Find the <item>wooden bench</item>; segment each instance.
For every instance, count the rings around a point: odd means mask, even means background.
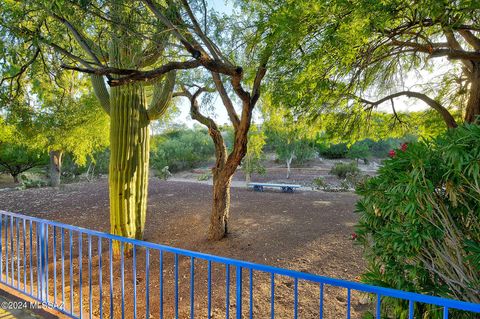
[[[283,184],[263,183],[250,183],[249,182],[248,187],[253,187],[253,190],[262,192],[264,191],[264,187],[281,188],[283,192],[289,193],[293,193],[295,188],[300,188],[301,186],[302,185],[292,184]]]

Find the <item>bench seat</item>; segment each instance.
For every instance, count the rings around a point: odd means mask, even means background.
[[[248,187],[253,187],[254,191],[258,191],[262,192],[264,191],[264,187],[281,188],[283,192],[289,193],[293,193],[295,188],[300,188],[301,186],[302,185],[294,184],[286,184],[266,183],[250,183],[249,182]]]

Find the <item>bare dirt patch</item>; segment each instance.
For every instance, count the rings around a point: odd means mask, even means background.
[[[150,180],[145,240],[166,245],[312,273],[341,279],[356,280],[365,267],[361,257],[361,249],[350,239],[357,216],[353,213],[356,196],[351,193],[333,193],[302,191],[291,194],[269,191],[263,193],[250,191],[243,188],[232,188],[232,203],[228,237],[218,242],[208,242],[205,235],[208,225],[211,200],[211,186],[195,183],[162,181],[155,178]],[[109,230],[108,193],[107,181],[103,179],[94,182],[65,185],[59,189],[49,188],[4,191],[0,193],[0,209],[24,214],[106,232]],[[276,278],[275,310],[277,318],[292,317],[293,291],[293,282],[286,278]],[[270,277],[263,274],[254,275],[254,289],[255,297],[254,312],[258,318],[269,317],[270,305]],[[318,315],[318,286],[300,282],[299,314],[299,318],[312,318]],[[224,294],[225,267],[214,266],[212,272],[214,301],[212,307],[212,318],[225,317],[225,298]],[[336,318],[345,317],[346,292],[328,286],[325,291],[325,318]],[[180,318],[189,318],[189,260],[180,259]],[[196,318],[206,316],[206,264],[199,263],[196,269],[196,294],[202,297],[195,301]],[[152,258],[151,265],[152,273],[150,282],[151,300],[150,310],[154,318],[158,317],[159,308],[158,295],[158,257]],[[165,278],[165,317],[169,318],[173,310],[171,255],[164,260],[170,265],[164,267]],[[144,283],[143,268],[139,267],[137,278],[139,289],[138,317],[144,317],[144,300],[145,288],[139,287]],[[360,295],[353,296],[352,318],[358,318],[366,308],[359,303]],[[119,315],[119,293],[117,288],[114,296],[115,314]],[[132,302],[127,300],[127,317],[132,317]],[[234,290],[231,286],[230,306],[235,307]],[[125,281],[131,284],[132,278],[127,265]],[[138,264],[144,263],[144,251],[138,253]],[[103,313],[108,315],[109,301],[104,300]],[[244,291],[248,290],[248,274],[244,273]],[[248,293],[243,310],[248,314]],[[98,307],[92,310],[94,315],[99,315]],[[232,308],[229,316],[235,316]],[[232,271],[232,287],[234,282],[234,275]],[[119,278],[120,273],[115,273],[115,278]],[[83,295],[88,296],[87,288]],[[104,288],[106,297],[108,290]]]

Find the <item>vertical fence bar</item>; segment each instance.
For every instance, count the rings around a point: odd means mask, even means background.
[[[449,308],[445,306],[444,308],[443,315],[443,319],[448,319],[449,315]]]
[[[48,277],[49,273],[48,264],[49,266],[48,259],[48,224],[44,224],[44,239],[45,247],[44,262],[42,270],[43,269],[45,281],[44,279],[45,287],[44,289],[45,293],[45,299],[48,304],[49,292],[49,282]]]
[[[37,272],[37,296],[40,300],[41,285],[40,287],[40,275],[41,271],[40,266],[40,244],[39,225],[38,221],[35,225],[36,245],[36,250],[37,256],[36,254]]]
[[[121,242],[121,286],[121,315],[122,319],[126,318],[125,317],[125,300],[124,281],[124,244],[125,243]]]
[[[14,228],[13,220],[13,216],[10,216],[10,242],[11,254],[10,252],[11,260],[11,273],[10,279],[11,277],[11,284],[13,287],[14,283],[14,279],[15,275],[14,268],[14,232],[13,228]]]
[[[32,220],[29,220],[29,234],[30,252],[29,262],[30,274],[30,292],[33,296],[33,264],[32,260],[33,256],[33,241],[32,236],[33,238],[32,228],[33,228],[32,224]]]
[[[74,295],[73,274],[73,237],[72,230],[69,230],[69,260],[70,270],[69,275],[70,275],[69,279],[70,285],[70,314],[74,315]]]
[[[237,319],[241,319],[242,315],[242,267],[240,266],[236,266],[236,317]]]
[[[8,283],[9,266],[8,259],[8,219],[6,215],[5,218],[5,257],[5,270],[6,274],[5,279],[5,283]]]
[[[146,305],[146,319],[150,319],[150,294],[149,296],[150,288],[149,290],[150,284],[149,286],[150,280],[150,253],[148,248],[146,248],[145,253],[145,265],[146,279],[145,283],[146,297],[146,301],[145,299]]]
[[[295,278],[294,281],[294,319],[297,319],[298,317],[298,278]]]
[[[88,234],[88,271],[89,291],[89,318],[91,319],[92,317],[92,245],[91,236],[92,235]]]
[[[160,278],[159,286],[160,310],[160,319],[163,319],[163,276],[163,252],[164,251],[160,250],[159,255],[159,274]]]
[[[253,318],[253,270],[251,267],[249,270],[249,275],[250,279],[249,284],[249,314],[250,318]]]
[[[136,281],[137,281],[136,261],[136,245],[133,245],[132,250],[132,260],[133,266],[132,270],[133,274],[133,310],[134,318],[137,318],[137,285]]]
[[[53,302],[54,306],[56,304],[57,296],[57,266],[56,268],[57,262],[56,253],[57,247],[56,240],[57,242],[57,237],[56,232],[57,234],[56,227],[57,226],[53,226],[53,263],[54,287],[54,297]]]
[[[207,314],[207,318],[210,319],[211,317],[211,294],[212,296],[211,289],[211,261],[208,261],[207,268],[207,309],[208,313]]]
[[[350,319],[351,315],[351,290],[349,287],[347,290],[347,319]]]
[[[83,237],[81,232],[79,232],[78,237],[79,245],[78,249],[79,277],[79,318],[82,319],[83,315],[83,266],[82,257],[83,253],[82,244]]]
[[[324,283],[320,283],[320,292],[319,313],[319,318],[322,319],[323,319],[323,315],[324,293]]]
[[[102,319],[103,317],[103,292],[102,273],[103,275],[102,268],[102,238],[98,236],[98,266],[99,274],[98,272],[99,292],[99,318]],[[147,319],[149,319],[148,317],[147,315]]]
[[[190,262],[190,318],[194,318],[194,285],[195,284],[194,277],[194,263],[195,257],[191,257]]]
[[[112,239],[109,239],[109,260],[110,280],[110,318],[113,318],[114,311],[113,296],[113,263],[112,258],[113,260],[112,243]]]
[[[414,317],[414,303],[411,299],[409,302],[409,319],[413,319]],[[376,317],[379,318],[381,317]]]
[[[381,319],[381,296],[382,295],[378,294],[376,296],[376,319]]]
[[[3,251],[2,238],[3,220],[3,216],[4,215],[0,214],[0,282],[3,282]]]
[[[178,309],[179,294],[178,285],[178,254],[175,253],[174,256],[174,304],[175,318],[178,319],[179,312]]]
[[[62,293],[62,307],[66,308],[65,307],[65,261],[64,263],[65,258],[64,254],[65,254],[64,234],[64,229],[62,228],[60,228],[61,234],[61,265],[62,271],[61,269]]]
[[[17,289],[20,289],[20,281],[21,283],[20,274],[20,241],[19,222],[19,218],[17,218],[15,219],[16,231],[16,239],[17,249],[16,247],[17,253]]]
[[[230,303],[230,265],[227,264],[226,267],[226,319],[229,319]]]
[[[271,319],[274,319],[275,315],[274,304],[275,306],[275,274],[273,273],[271,273],[271,310]]]
[[[2,238],[3,220],[3,216],[4,215],[0,214],[0,282],[3,282],[3,251]]]
[[[46,226],[44,223],[40,223],[39,247],[40,257],[40,268],[41,288],[40,297],[43,302],[46,298],[47,292],[46,290],[47,286],[45,278],[46,268],[45,262],[46,260],[45,253],[46,255],[45,230]]]
[[[26,249],[26,240],[27,236],[26,229],[26,221],[27,220],[23,219],[23,254],[23,272],[24,276],[23,277],[24,281],[23,290],[25,292],[27,292],[27,266],[26,262],[27,258]],[[1,263],[1,245],[0,247],[0,265]],[[0,234],[0,243],[1,241],[1,232]],[[1,277],[1,270],[0,272],[0,279]],[[0,228],[1,230],[1,226],[0,224]]]

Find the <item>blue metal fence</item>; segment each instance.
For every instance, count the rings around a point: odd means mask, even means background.
[[[359,317],[366,311],[372,312],[376,318],[385,318],[388,310],[381,304],[388,298],[404,301],[407,306],[408,318],[413,318],[420,308],[429,305],[444,318],[457,311],[480,313],[480,304],[458,301],[368,285],[216,256],[135,240],[55,222],[8,212],[0,211],[0,283],[74,318],[163,318],[323,318],[348,318]],[[353,309],[360,297],[369,301],[365,309]],[[120,247],[120,255],[118,259],[113,256],[114,243]],[[126,247],[133,248],[129,256],[125,255]],[[345,300],[340,308],[337,300]]]

